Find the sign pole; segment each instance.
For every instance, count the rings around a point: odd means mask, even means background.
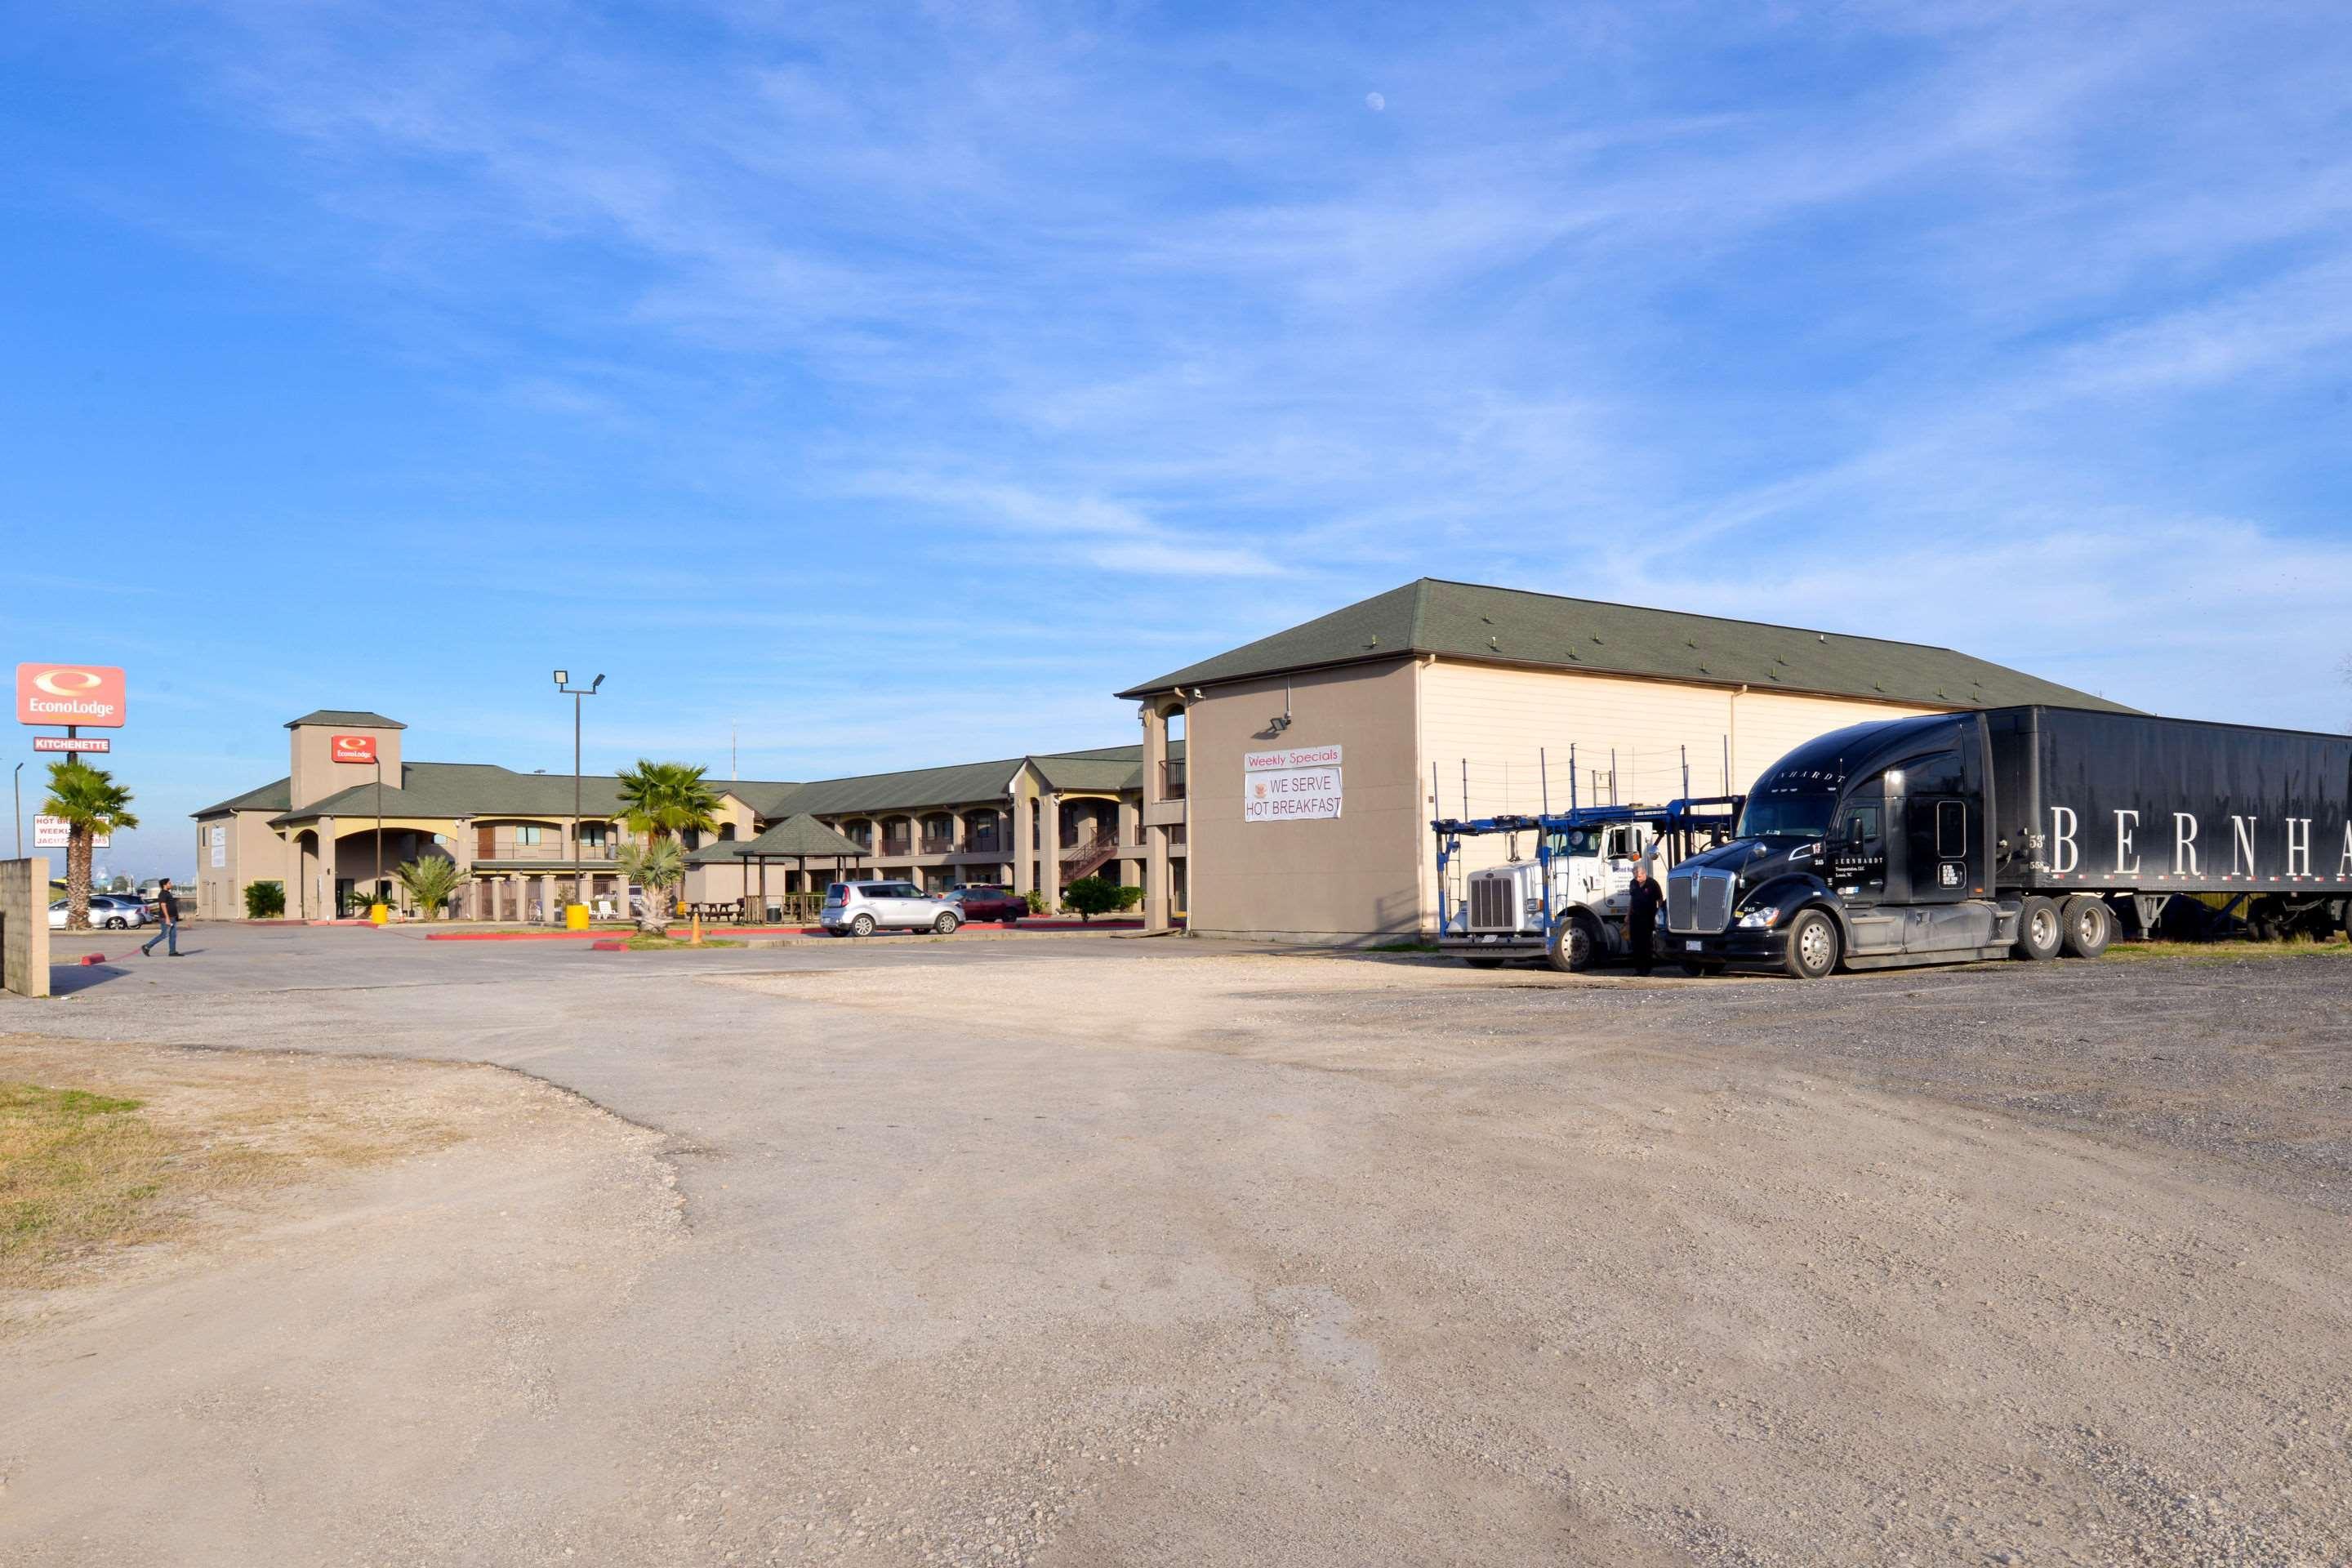
[[[371,889],[370,904],[373,904],[383,894],[383,837],[381,760],[379,754],[374,761],[376,821],[374,850],[374,884]]]

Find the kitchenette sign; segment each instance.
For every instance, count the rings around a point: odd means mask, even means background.
[[[1340,818],[1342,803],[1342,747],[1335,745],[1300,746],[1244,753],[1244,820],[1252,822]]]

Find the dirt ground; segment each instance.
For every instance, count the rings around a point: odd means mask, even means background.
[[[509,1059],[656,1130],[646,1133],[527,1079],[451,1067],[491,1126],[310,1187],[214,1253],[76,1300],[0,1370],[1,1547],[33,1563],[224,1561],[1218,1564],[2344,1563],[2352,1536],[2352,966],[2335,961],[2006,965],[1796,984],[1478,973],[1420,960],[1216,953],[1182,942],[630,957],[639,969],[504,970],[464,998],[436,987],[68,1014],[96,1036],[145,1020],[184,1037],[274,1029],[327,1008],[381,1018],[376,1047]],[[121,1477],[161,1468],[196,1482],[121,1511]],[[186,1550],[190,1520],[236,1551]]]

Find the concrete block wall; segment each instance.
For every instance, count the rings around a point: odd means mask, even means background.
[[[49,861],[45,856],[0,861],[0,989],[29,997],[47,997],[49,994]]]

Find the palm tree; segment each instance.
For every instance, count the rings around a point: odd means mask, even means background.
[[[640,759],[634,768],[617,774],[617,792],[627,828],[657,843],[694,833],[716,831],[719,794],[705,781],[703,766]],[[646,883],[648,923],[659,930],[667,924],[667,884]],[[672,883],[684,880],[683,853]]]
[[[646,914],[639,923],[644,929],[659,934],[667,928],[667,890],[683,880],[686,869],[684,850],[675,839],[655,837],[643,844],[626,844],[618,852],[617,862],[624,879],[642,884],[646,890]]]
[[[44,815],[64,818],[68,822],[67,870],[68,924],[70,929],[89,930],[89,912],[94,837],[139,826],[137,816],[129,810],[131,795],[106,772],[72,756],[51,764],[48,796],[40,808]]]
[[[419,913],[427,919],[438,918],[444,906],[467,876],[452,859],[437,855],[425,856],[394,868],[394,876],[408,892]]]

